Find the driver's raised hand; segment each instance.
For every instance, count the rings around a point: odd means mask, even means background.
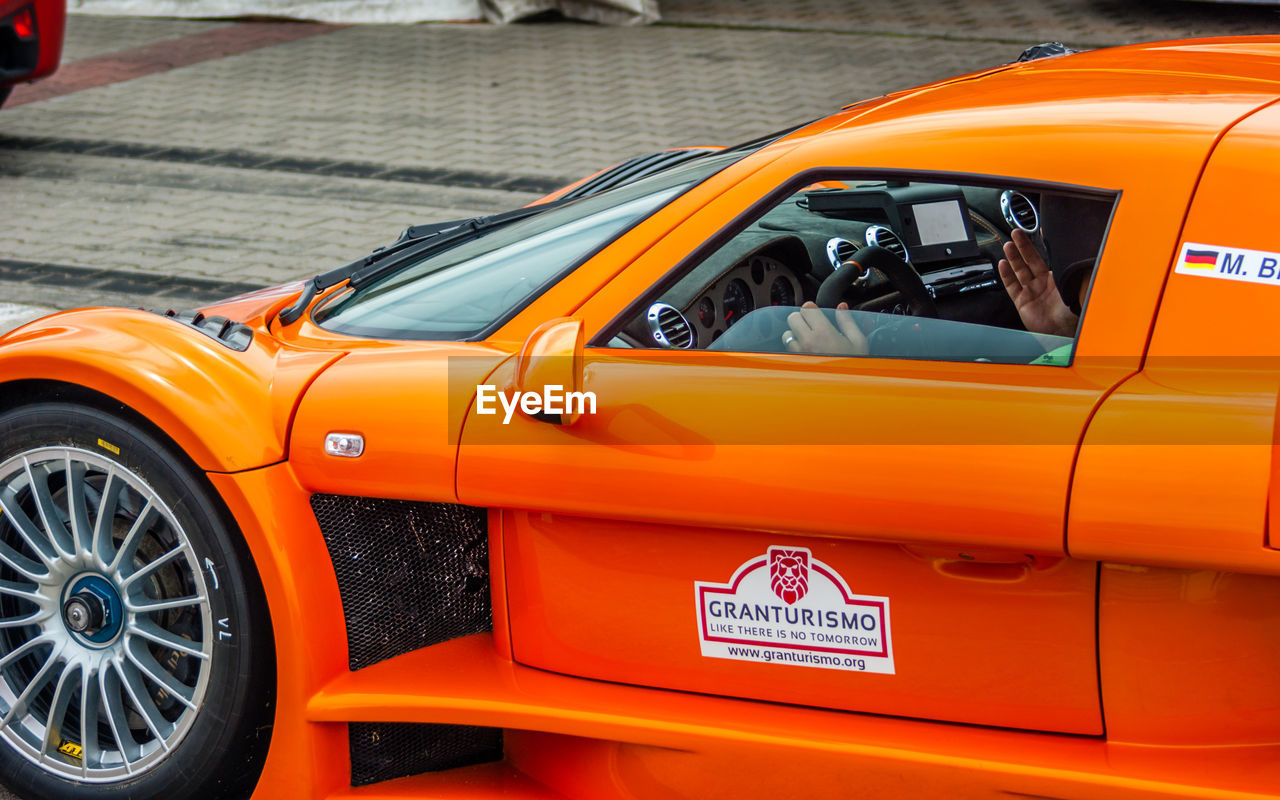
[[[846,303],[840,303],[835,313],[836,324],[832,325],[823,311],[814,302],[806,302],[796,311],[788,315],[789,329],[782,334],[783,345],[791,352],[811,354],[844,355],[866,355],[868,351],[867,339],[858,327]]]
[[[1028,331],[1071,337],[1075,335],[1079,319],[1065,304],[1055,284],[1052,273],[1027,234],[1018,228],[1012,232],[1012,240],[1004,245],[1005,259],[1000,260],[997,266],[1004,286]]]

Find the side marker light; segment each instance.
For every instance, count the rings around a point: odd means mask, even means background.
[[[355,458],[363,455],[365,444],[364,438],[361,434],[332,432],[326,435],[324,445],[324,453],[333,456],[347,458]]]

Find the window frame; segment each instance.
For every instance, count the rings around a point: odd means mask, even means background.
[[[1016,178],[980,173],[873,167],[808,167],[762,195],[668,269],[647,290],[620,310],[586,342],[587,347],[608,349],[614,352],[681,352],[670,348],[655,346],[616,348],[608,344],[654,302],[721,248],[787,199],[806,186],[826,181],[859,180],[901,180],[1026,191],[1049,192],[1082,198],[1112,201],[1112,207],[1103,231],[1102,245],[1097,258],[1101,262],[1116,214],[1124,195],[1124,190],[1034,179]],[[919,363],[969,363],[964,362],[877,356],[861,357],[800,353],[785,353],[780,355],[808,358],[878,359]],[[1081,322],[1073,341],[1070,357],[1064,367],[1073,365],[1097,274],[1096,268],[1089,280],[1080,316]],[[689,219],[683,225],[697,225],[697,220]],[[763,355],[758,353],[741,353],[745,355]],[[718,351],[733,354],[739,351]]]

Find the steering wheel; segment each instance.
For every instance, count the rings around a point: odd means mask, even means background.
[[[890,251],[880,246],[870,245],[858,250],[821,283],[815,300],[819,307],[833,308],[843,301],[847,291],[856,282],[868,276],[873,269],[882,273],[905,300],[913,316],[937,318],[939,314],[937,307],[919,275],[910,265]]]

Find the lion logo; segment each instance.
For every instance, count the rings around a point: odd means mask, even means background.
[[[806,551],[777,548],[770,548],[768,553],[770,566],[771,588],[779,598],[789,605],[793,604],[805,596],[809,587],[809,555]]]

